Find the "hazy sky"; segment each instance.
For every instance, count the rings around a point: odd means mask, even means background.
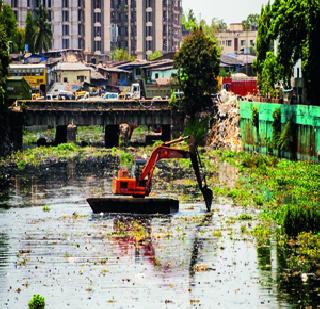
[[[236,22],[240,22],[245,19],[251,13],[260,13],[261,6],[269,1],[267,0],[182,0],[182,5],[185,12],[186,12],[190,9],[194,10],[197,20],[201,14],[201,19],[205,19],[208,23],[214,18],[222,19],[228,23]],[[270,1],[271,3],[274,1]]]

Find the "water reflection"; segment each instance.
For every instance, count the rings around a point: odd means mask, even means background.
[[[135,262],[141,262],[144,258],[151,264],[155,266],[156,262],[155,251],[153,246],[151,237],[152,233],[151,222],[152,218],[140,218],[122,217],[114,219],[113,234],[112,240],[119,248],[122,255],[129,255],[133,247]]]

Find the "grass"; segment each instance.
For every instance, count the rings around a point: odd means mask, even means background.
[[[80,143],[82,141],[87,141],[91,143],[101,142],[104,141],[104,132],[103,127],[99,126],[78,126],[77,129],[77,143]],[[50,129],[28,130],[23,130],[23,145],[30,145],[35,144],[40,136],[46,138],[47,141],[53,141],[55,138],[55,128]]]
[[[81,160],[97,157],[112,156],[112,151],[107,149],[100,149],[89,147],[82,148],[72,143],[66,143],[64,144],[60,144],[56,147],[42,147],[30,149],[25,150],[16,152],[0,160],[0,168],[8,166],[15,166],[21,171],[25,170],[26,166],[33,167],[38,167],[42,165],[51,164],[55,162],[78,158]]]

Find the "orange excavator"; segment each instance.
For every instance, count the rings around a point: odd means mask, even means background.
[[[201,174],[200,167],[202,171],[204,169],[202,165],[199,154],[194,138],[190,136],[185,137],[181,137],[175,140],[165,142],[155,149],[148,160],[142,160],[140,159],[136,160],[131,173],[130,173],[128,169],[121,169],[118,171],[118,175],[113,181],[112,189],[114,194],[118,195],[131,196],[135,198],[143,198],[149,196],[151,189],[152,177],[157,161],[162,159],[179,158],[190,158],[193,166],[198,184],[203,196],[207,210],[210,211],[213,197],[212,190],[206,185],[205,173]],[[186,140],[189,140],[189,150],[185,150],[176,148],[170,148],[171,145],[179,143]]]

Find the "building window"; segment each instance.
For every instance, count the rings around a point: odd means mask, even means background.
[[[94,35],[94,37],[100,37],[101,35],[101,27],[94,27],[93,31]]]
[[[152,27],[147,27],[147,31],[145,32],[147,32],[147,36],[152,36]]]
[[[84,82],[86,78],[84,77],[86,76],[77,76],[77,80],[80,82]]]
[[[152,20],[152,12],[146,12],[146,20],[147,22],[151,22]]]
[[[94,51],[94,52],[99,51],[101,51],[101,41],[94,41],[93,47]]]
[[[93,18],[94,23],[101,23],[101,13],[94,13]]]
[[[64,8],[68,8],[69,6],[69,0],[62,0],[62,7]]]
[[[48,6],[50,9],[51,5],[52,7],[51,0],[48,0]]]
[[[81,22],[82,20],[83,11],[80,9],[78,9],[78,21]]]
[[[100,8],[101,9],[102,8],[101,1],[102,0],[94,0],[93,3],[93,9]]]
[[[246,44],[246,40],[241,40],[241,46],[245,46]]]
[[[64,10],[63,12],[62,10],[62,22],[68,22],[69,20],[69,11],[68,10]]]
[[[232,46],[232,40],[227,40],[226,43],[227,46]]]
[[[68,78],[66,77],[64,77],[64,83],[68,83]]]
[[[82,24],[78,24],[78,35],[83,35],[83,25]]]
[[[250,40],[250,45],[253,46],[254,46],[254,41],[252,40]]]
[[[78,49],[83,49],[83,39],[82,38],[78,38]]]
[[[68,36],[69,34],[69,25],[62,25],[62,35],[64,36]]]
[[[69,39],[62,39],[62,49],[69,49]]]
[[[14,8],[18,7],[18,0],[11,0],[11,7],[15,7]]]
[[[82,7],[83,5],[83,0],[78,0],[78,7]]]

